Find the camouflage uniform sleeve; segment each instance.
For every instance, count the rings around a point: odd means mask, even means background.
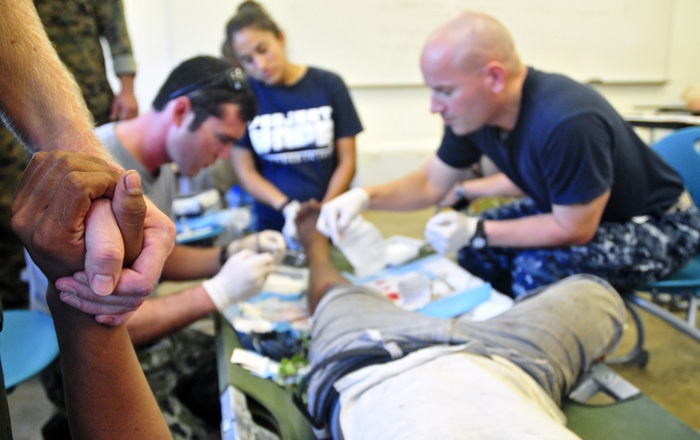
[[[136,74],[136,64],[133,55],[131,43],[126,24],[123,5],[121,0],[95,0],[96,14],[100,29],[100,34],[106,38],[109,44],[115,73],[116,75],[131,74]]]

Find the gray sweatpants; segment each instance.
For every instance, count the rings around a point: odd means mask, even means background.
[[[366,337],[366,329],[377,329],[385,341],[408,341],[437,344],[466,344],[469,352],[486,356],[499,355],[513,362],[534,378],[557,403],[561,403],[561,397],[569,392],[579,376],[589,368],[591,364],[615,347],[621,337],[626,317],[624,303],[612,287],[600,278],[588,275],[575,275],[548,286],[522,299],[504,313],[486,321],[475,322],[463,317],[448,319],[433,318],[398,308],[381,294],[364,286],[343,286],[334,288],[322,299],[314,315],[310,356],[313,365],[334,354],[352,349],[376,347],[381,344]],[[325,372],[316,376],[310,385],[309,396],[313,399],[315,387],[326,376]]]

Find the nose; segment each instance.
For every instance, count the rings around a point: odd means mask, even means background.
[[[431,95],[430,108],[430,112],[433,113],[442,113],[446,108],[446,107],[442,101],[433,94]]]
[[[253,58],[255,69],[258,71],[263,71],[267,64],[267,60],[266,59],[263,55],[257,54],[253,56]]]

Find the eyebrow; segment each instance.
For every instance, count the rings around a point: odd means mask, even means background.
[[[230,143],[232,144],[239,140],[238,139],[238,138],[224,134],[218,133],[216,133],[217,138],[222,142],[226,143]]]

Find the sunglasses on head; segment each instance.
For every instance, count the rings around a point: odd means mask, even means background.
[[[227,70],[188,85],[177,90],[169,95],[169,100],[177,98],[197,90],[222,85],[227,85],[229,88],[238,92],[243,92],[248,90],[248,84],[246,76],[242,69],[238,68],[231,68]]]

